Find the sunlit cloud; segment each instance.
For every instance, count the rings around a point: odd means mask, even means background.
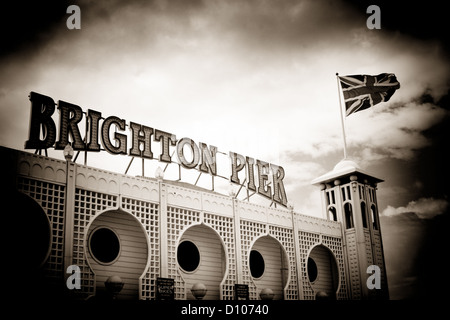
[[[406,213],[413,213],[417,215],[421,219],[430,219],[436,216],[444,213],[449,207],[449,201],[445,199],[425,198],[421,198],[416,201],[409,202],[407,206],[403,206],[395,208],[389,205],[382,213],[383,216],[390,217]]]

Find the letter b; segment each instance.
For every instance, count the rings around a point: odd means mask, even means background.
[[[33,92],[31,92],[29,96],[31,103],[31,116],[29,134],[29,138],[25,143],[25,149],[46,149],[51,147],[55,143],[56,137],[56,127],[54,122],[51,117],[55,110],[55,101],[50,97]],[[41,141],[41,128],[43,138]]]

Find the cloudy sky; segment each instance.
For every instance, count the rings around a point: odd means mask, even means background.
[[[395,5],[386,1],[314,1],[300,0],[264,1],[163,1],[83,1],[63,1],[15,2],[1,23],[2,45],[0,53],[0,145],[22,150],[27,139],[30,113],[29,92],[33,91],[89,109],[100,111],[104,117],[112,115],[184,137],[215,146],[222,152],[235,152],[282,166],[286,173],[285,182],[288,199],[299,213],[322,217],[319,191],[310,184],[311,180],[331,170],[343,157],[338,88],[335,75],[394,73],[402,86],[388,102],[349,116],[345,122],[349,156],[366,170],[386,181],[379,185],[378,195],[391,299],[419,298],[436,284],[434,266],[443,259],[437,255],[448,242],[440,231],[448,222],[448,156],[445,152],[449,121],[448,97],[450,68],[449,49],[444,26],[444,11],[438,1],[428,1],[426,7],[399,2]],[[88,155],[88,164],[123,173],[131,160],[129,156],[115,156],[103,152]],[[65,12],[70,4],[77,4],[81,10],[81,30],[69,30],[65,24],[70,15]],[[365,12],[370,4],[378,4],[381,10],[381,30],[368,30],[366,23],[370,15]],[[145,165],[146,174],[150,176],[161,163],[149,161]],[[183,179],[193,183],[198,175],[187,171]],[[141,174],[139,161],[131,167],[130,174]],[[219,166],[219,173],[228,176],[228,165]],[[62,158],[61,151],[49,150],[49,156]],[[209,178],[202,182],[208,187]],[[53,117],[58,124],[57,111]]]

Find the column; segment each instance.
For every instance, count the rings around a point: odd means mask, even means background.
[[[167,238],[168,240],[167,234],[168,230],[167,225],[167,189],[165,183],[163,183],[162,179],[158,179],[159,187],[159,223],[160,245],[160,277],[164,278],[168,278],[168,249]]]
[[[71,274],[66,273],[67,267],[73,264],[73,243],[74,221],[75,188],[76,170],[76,164],[71,160],[73,155],[73,149],[68,145],[70,148],[65,147],[64,151],[64,155],[66,160],[66,187],[65,194],[64,217],[64,250],[63,271],[65,282]]]
[[[294,244],[295,250],[296,271],[297,275],[297,287],[298,297],[299,301],[304,299],[303,288],[302,276],[301,271],[302,271],[301,264],[301,260],[300,247],[298,231],[298,225],[297,218],[292,205],[288,205],[291,212],[291,215],[293,227]]]
[[[235,249],[236,272],[236,280],[238,284],[243,284],[242,263],[241,239],[240,234],[240,218],[238,202],[234,195],[232,196],[233,210],[234,229]]]

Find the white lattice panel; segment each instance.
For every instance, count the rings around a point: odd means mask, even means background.
[[[291,229],[284,228],[276,226],[269,226],[269,230],[271,235],[278,240],[286,251],[287,256],[289,265],[288,268],[289,268],[290,280],[285,290],[284,295],[284,300],[294,300],[298,299],[297,276],[296,268],[295,251],[293,233]]]
[[[339,281],[339,290],[336,298],[339,300],[348,299],[348,290],[347,283],[345,275],[345,266],[343,249],[342,244],[342,239],[340,238],[322,235],[322,243],[331,250],[335,257],[337,262],[338,267]]]
[[[140,280],[140,299],[155,299],[155,280],[162,272],[160,258],[165,249],[160,247],[160,241],[167,241],[167,276],[175,280],[175,299],[186,299],[186,288],[176,260],[177,245],[183,231],[196,224],[203,223],[216,231],[224,245],[226,260],[226,271],[221,286],[221,299],[234,299],[234,287],[238,278],[238,266],[241,261],[242,283],[249,284],[250,299],[259,299],[256,286],[252,280],[248,259],[252,244],[261,236],[270,235],[279,241],[287,255],[289,279],[284,292],[284,299],[315,299],[307,274],[307,263],[308,253],[314,245],[321,244],[329,248],[335,257],[338,265],[339,283],[338,299],[361,298],[361,286],[363,279],[360,271],[354,230],[346,230],[345,238],[347,247],[344,251],[341,223],[299,214],[293,214],[287,210],[241,201],[234,203],[231,197],[205,191],[196,187],[174,182],[163,182],[149,178],[129,176],[76,164],[75,169],[75,199],[66,199],[74,204],[73,241],[73,263],[81,268],[82,287],[81,293],[87,295],[95,294],[95,276],[86,259],[86,245],[87,227],[100,211],[123,209],[136,217],[145,229],[148,238],[149,254],[147,268]],[[50,254],[45,266],[46,277],[59,281],[64,278],[64,227],[65,196],[71,192],[65,188],[67,162],[18,151],[17,164],[17,189],[35,200],[43,209],[49,218],[52,240]],[[353,196],[366,201],[368,211],[371,206],[376,206],[376,188],[358,183],[358,192],[352,194],[349,185],[328,189],[323,194],[327,206],[335,206],[343,200],[349,202]],[[368,265],[377,263],[382,269],[382,283],[386,284],[380,231],[368,228],[364,230],[365,250]],[[161,210],[164,215],[167,208],[167,240],[159,226]],[[298,231],[299,244],[294,243],[294,223]],[[241,241],[236,243],[236,227]],[[236,261],[236,251],[240,252],[240,261]],[[297,244],[299,257],[295,256]],[[303,288],[296,288],[300,281]],[[368,214],[368,225],[372,217]],[[292,221],[293,215],[297,221]]]
[[[19,177],[18,180],[18,190],[34,199],[43,209],[47,215],[50,222],[51,234],[51,248],[50,255],[45,266],[45,273],[47,277],[51,278],[55,281],[60,281],[63,275],[63,259],[64,237],[64,218],[65,186],[27,178]]]
[[[227,256],[227,273],[225,278],[221,285],[221,299],[226,300],[232,300],[234,297],[234,285],[236,282],[236,267],[234,235],[234,224],[232,218],[206,213],[204,215],[204,223],[209,226],[213,228],[220,236],[225,245],[225,253]]]
[[[300,275],[301,273],[303,288],[303,298],[306,300],[314,300],[315,298],[314,291],[309,281],[307,273],[307,265],[308,251],[315,245],[320,243],[320,235],[314,233],[299,231],[299,240],[300,258],[301,270]]]
[[[243,283],[248,284],[249,288],[249,298],[254,300],[258,299],[257,290],[255,285],[252,280],[250,272],[249,259],[249,254],[251,247],[251,245],[257,237],[267,233],[266,225],[262,223],[253,222],[251,221],[241,220],[240,223],[241,248],[242,256],[242,269]]]
[[[95,276],[88,264],[87,258],[85,255],[85,236],[88,230],[86,228],[91,220],[100,211],[106,210],[108,208],[112,209],[117,207],[117,196],[90,191],[77,188],[75,192],[74,221],[73,244],[73,264],[79,266],[81,271],[81,292],[90,295],[95,294]]]
[[[196,211],[193,211],[181,208],[171,207],[167,207],[167,228],[168,264],[168,273],[169,277],[175,279],[175,290],[174,295],[175,300],[186,300],[186,292],[185,283],[179,271],[176,256],[177,243],[182,231],[192,225],[200,222],[200,213]]]
[[[158,204],[148,202],[124,197],[122,200],[122,208],[128,212],[130,212],[140,221],[146,232],[149,242],[148,255],[148,267],[144,274],[140,279],[140,299],[155,299],[156,289],[155,291],[156,279],[160,273],[160,252],[159,235],[158,214],[159,216]]]

